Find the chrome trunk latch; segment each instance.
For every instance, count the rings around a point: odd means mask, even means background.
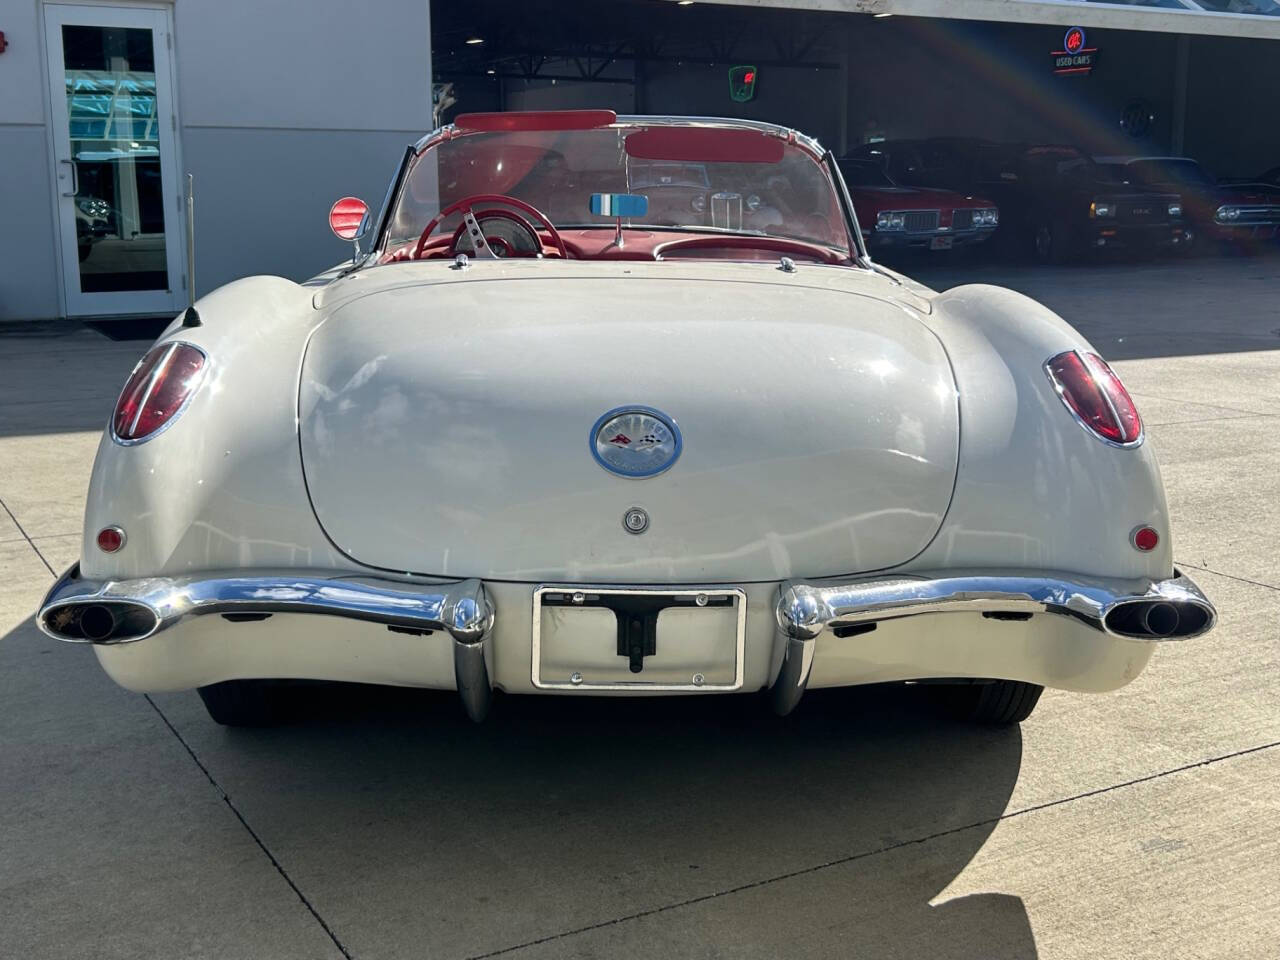
[[[625,530],[632,534],[641,534],[645,532],[649,524],[649,517],[646,511],[639,507],[634,507],[627,510],[624,514],[622,522]]]

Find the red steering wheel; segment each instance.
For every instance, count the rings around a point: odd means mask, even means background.
[[[462,211],[464,218],[476,219],[473,209],[475,205],[483,203],[501,203],[515,208],[529,215],[545,226],[561,258],[568,258],[568,253],[562,238],[550,220],[539,210],[526,202],[512,196],[480,194],[463,198],[449,205],[430,221],[420,236],[413,254],[413,259],[418,259],[424,251],[429,236],[444,219],[456,212]],[[534,226],[515,215],[508,218],[518,220],[541,245],[541,240]],[[472,238],[477,251],[488,243],[486,237]],[[498,211],[483,211],[488,216]]]

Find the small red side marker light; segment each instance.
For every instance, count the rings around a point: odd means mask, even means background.
[[[1159,536],[1156,530],[1148,526],[1141,526],[1134,530],[1131,536],[1132,545],[1138,550],[1142,552],[1148,552],[1154,549],[1159,543]]]
[[[110,526],[104,528],[98,532],[96,540],[99,549],[107,553],[114,553],[121,549],[125,542],[125,533],[120,527]]]

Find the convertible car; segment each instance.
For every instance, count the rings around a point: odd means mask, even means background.
[[[197,688],[215,721],[243,725],[278,720],[282,685],[300,679],[455,689],[472,719],[485,717],[494,691],[565,696],[758,693],[785,715],[809,688],[924,681],[964,717],[999,724],[1027,718],[1045,686],[1087,692],[1114,690],[1140,674],[1158,642],[1204,635],[1216,620],[1213,606],[1173,563],[1169,519],[1157,464],[1133,401],[1106,361],[1067,323],[1025,295],[972,284],[938,294],[872,262],[834,157],[800,132],[764,123],[575,112],[467,114],[408,148],[378,214],[346,197],[329,214],[335,233],[370,246],[307,283],[256,275],[215,290],[177,318],[132,370],[104,433],[91,478],[81,559],[48,591],[38,625],[56,639],[89,644],[110,677],[135,692]]]

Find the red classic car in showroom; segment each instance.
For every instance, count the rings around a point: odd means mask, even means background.
[[[991,201],[942,189],[900,186],[874,160],[842,159],[837,161],[853,202],[860,227],[869,249],[906,248],[941,250],[981,243],[994,233],[998,224],[998,209]]]

